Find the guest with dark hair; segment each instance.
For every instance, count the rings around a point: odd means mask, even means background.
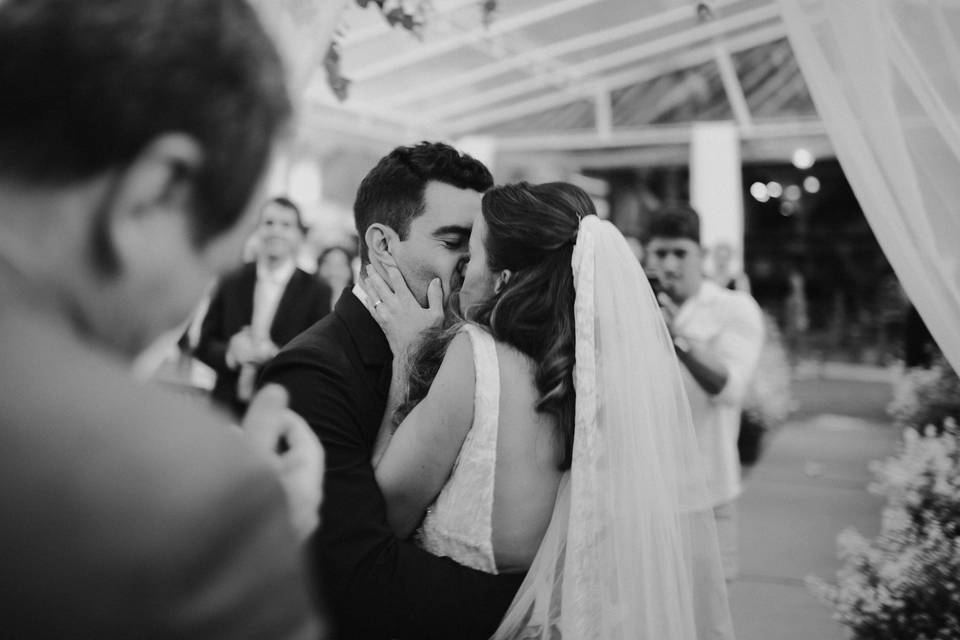
[[[701,245],[699,214],[685,203],[663,208],[650,223],[646,248],[646,267],[651,278],[659,283],[658,299],[682,367],[700,449],[709,461],[708,483],[715,514],[726,576],[731,581],[738,573],[736,500],[742,490],[737,444],[742,406],[765,340],[761,309],[747,293],[725,289],[703,276],[704,249]]]
[[[4,600],[3,636],[14,638],[316,638],[319,630],[309,599],[297,535],[308,536],[315,525],[320,450],[306,426],[283,406],[282,389],[264,390],[241,433],[220,415],[130,379],[128,362],[155,337],[183,320],[210,281],[239,251],[247,223],[245,211],[276,138],[291,113],[279,57],[251,7],[242,0],[6,0],[0,3],[0,320],[0,432],[4,446],[0,450],[0,587]],[[290,447],[280,458],[275,449],[282,438]],[[308,518],[295,532],[298,513]]]
[[[238,417],[242,416],[253,394],[255,380],[261,366],[274,356],[280,348],[330,311],[331,288],[296,266],[296,260],[305,237],[306,229],[297,206],[286,197],[274,197],[263,206],[256,234],[258,256],[256,262],[246,264],[226,275],[213,294],[201,328],[195,356],[216,371],[217,379],[212,394],[215,401]]]
[[[354,286],[354,274],[353,267],[354,257],[349,250],[341,246],[331,246],[322,251],[317,260],[317,277],[331,288],[331,301],[334,305],[344,292]]]

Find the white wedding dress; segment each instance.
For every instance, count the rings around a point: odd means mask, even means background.
[[[417,536],[418,544],[436,556],[448,557],[463,565],[489,573],[497,573],[492,544],[492,521],[498,428],[500,386],[499,369],[495,341],[491,335],[479,327],[467,324],[463,329],[471,339],[476,379],[473,423],[464,441],[450,477],[432,506],[428,510]]]
[[[585,640],[731,640],[733,635],[714,522],[688,404],[672,343],[650,286],[623,237],[613,225],[590,215],[582,220],[573,255],[576,330],[574,379],[576,410],[572,467],[562,478],[550,524],[529,571],[495,635],[494,639]],[[417,537],[424,549],[482,571],[496,573],[491,528],[496,460],[500,380],[494,339],[481,328],[468,325],[476,372],[474,420],[447,483],[426,515]]]

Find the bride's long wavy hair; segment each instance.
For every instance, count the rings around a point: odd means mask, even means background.
[[[510,345],[529,357],[535,365],[535,381],[539,394],[536,410],[553,416],[556,422],[559,454],[558,467],[563,471],[571,466],[575,402],[573,379],[574,358],[574,289],[571,259],[581,217],[596,214],[593,204],[586,192],[572,184],[557,182],[537,185],[521,182],[492,188],[482,198],[482,214],[487,226],[485,245],[489,270],[496,272],[509,269],[513,274],[499,292],[460,313],[454,295],[451,314],[444,327],[425,336],[413,356],[407,398],[396,414],[397,423],[427,394],[450,342],[463,322],[470,321],[485,327],[495,339]]]

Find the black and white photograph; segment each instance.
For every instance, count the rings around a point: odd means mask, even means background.
[[[960,106],[960,0],[0,0],[0,582],[5,614],[0,637],[15,640],[960,640]]]

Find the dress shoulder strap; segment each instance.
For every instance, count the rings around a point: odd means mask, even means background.
[[[471,340],[476,379],[475,388],[473,430],[483,434],[482,439],[495,447],[499,414],[500,382],[499,364],[496,347],[496,342],[492,335],[484,329],[474,324],[465,324],[463,329],[469,336]]]

